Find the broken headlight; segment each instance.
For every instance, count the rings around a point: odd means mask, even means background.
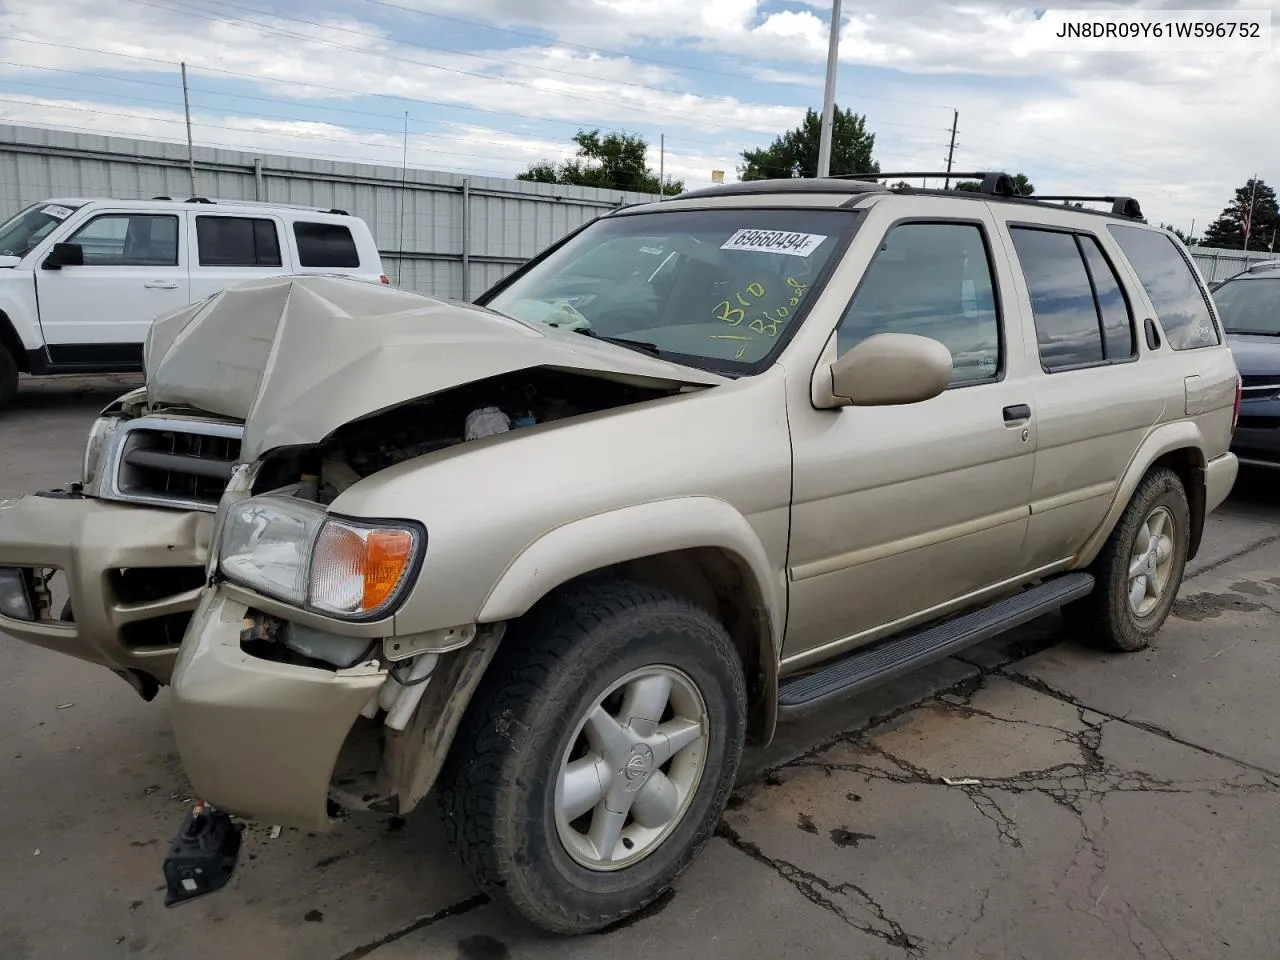
[[[331,516],[313,504],[284,497],[269,495],[249,499],[230,507],[222,529],[219,566],[226,579],[282,601],[326,615],[349,619],[370,619],[389,614],[411,580],[425,544],[425,531],[408,522],[369,522]]]

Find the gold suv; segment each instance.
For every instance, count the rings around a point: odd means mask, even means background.
[[[0,630],[111,667],[148,695],[169,682],[180,757],[200,799],[165,861],[171,903],[221,887],[236,862],[240,818],[325,830],[342,809],[407,814],[434,788],[453,844],[479,885],[539,926],[568,934],[599,929],[653,902],[699,853],[724,809],[745,743],[768,743],[777,724],[1062,607],[1074,635],[1119,651],[1144,648],[1163,624],[1206,519],[1233,487],[1238,463],[1228,451],[1241,385],[1210,297],[1186,250],[1123,197],[1101,211],[1019,197],[1009,176],[988,174],[977,192],[940,192],[838,179],[733,184],[614,212],[571,234],[468,306],[336,277],[270,279],[234,288],[156,322],[147,345],[147,387],[113,405],[94,429],[80,485],[0,507]],[[62,576],[71,601],[59,616],[53,581]]]

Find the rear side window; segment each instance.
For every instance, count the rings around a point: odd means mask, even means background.
[[[1078,235],[1078,240],[1093,282],[1099,316],[1102,323],[1106,356],[1110,360],[1129,358],[1133,356],[1135,343],[1131,310],[1126,296],[1115,272],[1095,238],[1085,235]]]
[[[271,219],[215,216],[198,216],[196,221],[199,264],[203,266],[282,267],[277,225]]]
[[[953,357],[952,386],[993,380],[999,375],[1001,355],[1000,323],[987,247],[981,227],[966,223],[905,223],[890,229],[868,268],[837,329],[837,348],[841,354],[872,335],[891,332],[916,334],[938,340],[948,347]]]
[[[300,265],[306,267],[329,268],[356,268],[360,266],[359,255],[350,230],[345,225],[297,221],[293,226],[298,249]]]
[[[1132,324],[1127,301],[1112,268],[1094,238],[1064,232],[1025,228],[1009,229],[1029,292],[1042,367],[1049,372],[1130,359],[1134,354]]]
[[[1178,351],[1216,345],[1221,342],[1213,321],[1206,297],[1186,260],[1172,239],[1163,233],[1143,228],[1116,224],[1109,228],[1138,276],[1155,309],[1169,345]]]

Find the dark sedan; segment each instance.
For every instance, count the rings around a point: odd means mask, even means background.
[[[1242,380],[1242,395],[1239,418],[1231,447],[1242,464],[1280,469],[1280,262],[1270,262],[1256,266],[1222,283],[1213,293]]]

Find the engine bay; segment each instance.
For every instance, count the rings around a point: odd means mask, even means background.
[[[675,395],[679,388],[635,386],[603,377],[549,368],[531,368],[478,381],[407,403],[339,428],[318,447],[280,451],[266,460],[253,487],[255,493],[297,486],[296,495],[326,504],[362,478],[408,460],[425,456],[470,440]]]

